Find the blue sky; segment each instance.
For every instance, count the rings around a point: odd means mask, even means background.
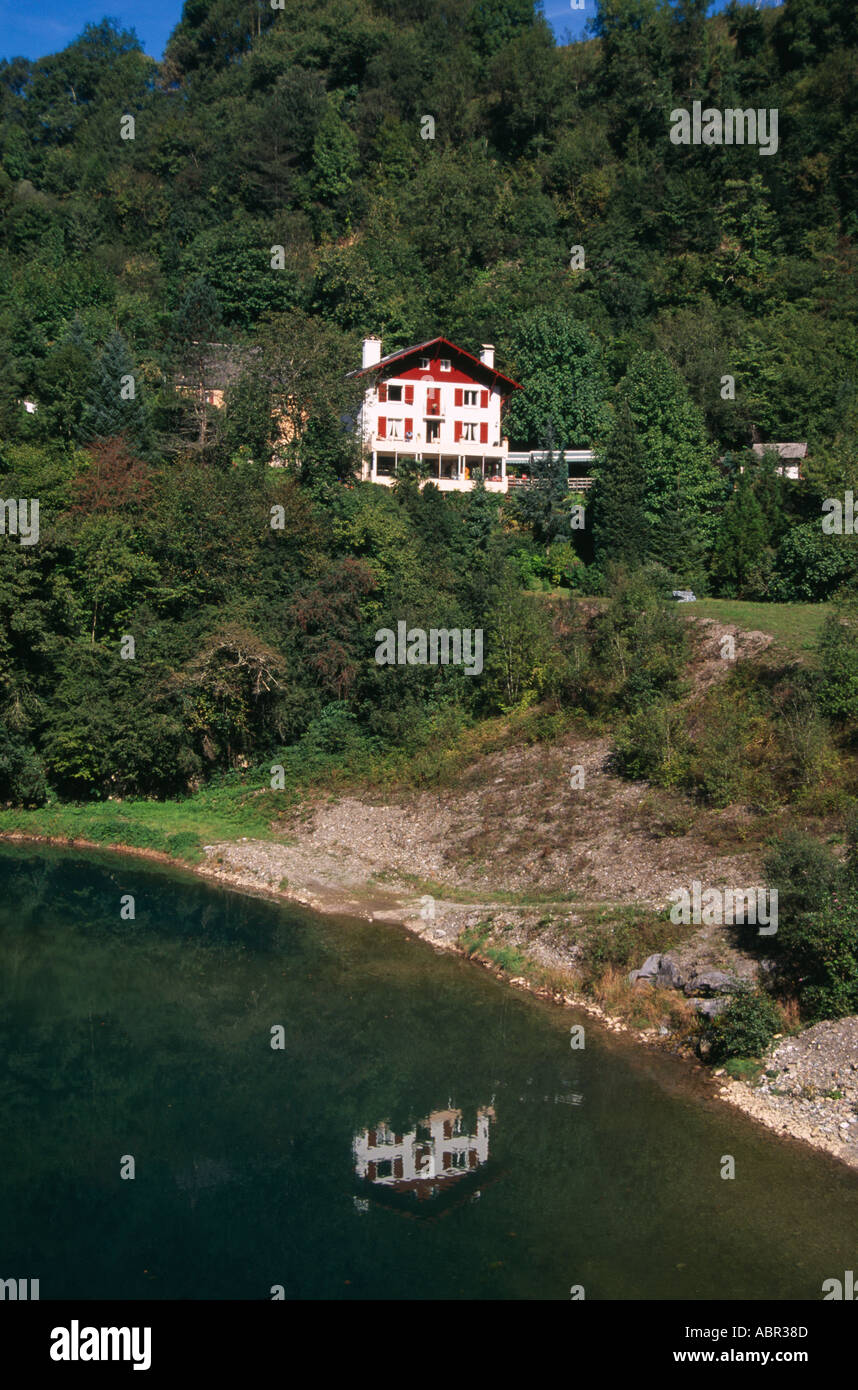
[[[0,0],[0,57],[22,56],[33,59],[62,49],[79,34],[87,22],[97,22],[106,15],[118,19],[124,27],[134,29],[147,52],[158,59],[162,56],[165,43],[181,13],[182,0]],[[580,37],[595,8],[594,0],[588,0],[584,11],[571,8],[570,0],[544,0],[544,12],[559,40]],[[713,0],[712,11],[723,8],[728,0]],[[773,0],[762,0],[768,6]]]

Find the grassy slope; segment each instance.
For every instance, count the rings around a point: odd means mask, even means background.
[[[831,604],[809,604],[763,603],[711,598],[703,598],[692,604],[685,605],[685,611],[695,616],[713,619],[726,625],[735,625],[747,631],[760,631],[772,634],[776,641],[798,654],[805,654],[814,647],[825,618],[832,609]]]

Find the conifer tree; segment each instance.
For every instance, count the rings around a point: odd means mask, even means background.
[[[747,472],[741,476],[737,487],[725,508],[717,531],[715,553],[712,566],[713,577],[722,595],[726,597],[762,596],[771,562],[771,555],[767,548],[768,530],[764,513],[754,493],[750,477]]]
[[[142,442],[143,418],[133,360],[123,336],[115,330],[105,344],[99,358],[84,414],[84,428],[88,439],[105,438],[123,434],[137,446]]]
[[[628,405],[623,401],[618,412],[615,424],[600,460],[592,507],[595,560],[602,567],[615,560],[636,566],[644,561],[649,547],[650,533],[644,510],[644,497],[646,478],[640,443]]]

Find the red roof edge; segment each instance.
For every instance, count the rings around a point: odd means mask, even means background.
[[[514,389],[523,389],[520,384],[451,341],[441,336],[397,351],[381,358],[379,362],[347,373],[347,377],[359,377],[387,366],[401,358],[437,344],[441,344],[466,357],[496,378],[507,383]]]

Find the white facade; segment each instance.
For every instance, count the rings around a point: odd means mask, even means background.
[[[418,1138],[418,1128],[396,1135],[383,1124],[355,1136],[353,1148],[357,1178],[400,1191],[412,1191],[420,1195],[427,1195],[485,1164],[489,1156],[489,1127],[495,1113],[490,1105],[477,1111],[476,1134],[465,1134],[461,1110],[453,1108],[433,1112],[423,1123],[424,1135]]]
[[[502,406],[516,384],[494,370],[494,347],[484,344],[478,359],[440,338],[382,359],[380,339],[364,339],[361,374],[368,381],[359,418],[363,457],[362,478],[388,485],[394,481],[399,458],[416,458],[429,464],[429,478],[443,490],[467,490],[481,476],[490,490],[505,491],[508,442],[502,433]]]

